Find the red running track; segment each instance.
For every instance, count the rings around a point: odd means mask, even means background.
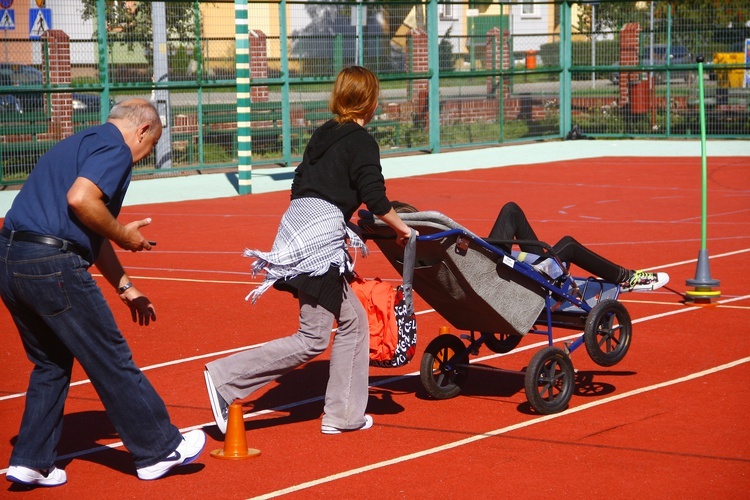
[[[679,158],[608,158],[449,173],[389,180],[388,197],[409,202],[423,210],[439,210],[478,234],[487,234],[502,203],[513,199],[525,209],[539,236],[551,243],[568,233],[616,262],[635,268],[663,269],[671,274],[671,283],[660,291],[620,296],[634,321],[633,345],[623,361],[610,369],[597,366],[581,348],[572,355],[579,382],[568,411],[552,416],[536,415],[525,400],[522,371],[543,338],[529,335],[515,351],[501,357],[483,348],[473,362],[503,371],[472,370],[460,396],[443,402],[429,399],[419,381],[419,357],[444,321],[417,296],[419,342],[416,360],[401,369],[372,369],[369,411],[376,420],[372,430],[328,437],[319,433],[328,353],[292,372],[244,402],[248,444],[263,451],[259,458],[240,461],[214,460],[207,452],[223,447],[222,436],[215,430],[202,379],[203,364],[211,359],[294,332],[297,326],[297,308],[292,296],[271,290],[253,307],[243,299],[254,283],[241,252],[247,246],[269,249],[289,193],[278,193],[125,208],[120,220],[154,218],[144,233],[159,244],[153,252],[119,253],[131,276],[156,304],[158,321],[146,329],[133,324],[114,292],[106,292],[136,360],[168,404],[174,423],[184,430],[204,427],[210,437],[206,452],[196,461],[155,482],[138,481],[129,455],[120,444],[86,375],[77,366],[67,405],[59,463],[68,473],[69,483],[52,491],[37,489],[23,494],[30,499],[54,494],[57,498],[244,498],[285,495],[289,498],[490,498],[560,496],[575,498],[745,498],[750,481],[750,420],[747,415],[750,345],[747,333],[750,320],[750,178],[747,158],[712,158],[709,164],[708,244],[711,276],[720,280],[721,299],[708,308],[684,305],[685,280],[694,277],[701,233],[700,168],[698,160]],[[30,367],[6,310],[0,312],[2,381],[0,387],[0,465],[6,468],[22,412]],[[360,275],[397,280],[399,276],[372,244],[371,257],[356,262]],[[11,485],[0,493],[3,497],[24,489]],[[558,337],[577,335],[575,331],[558,330]]]

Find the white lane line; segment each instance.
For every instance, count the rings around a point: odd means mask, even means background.
[[[580,411],[606,402],[618,400],[629,395],[633,395],[639,391],[643,392],[675,383],[695,378],[706,371],[697,374],[689,375],[672,381],[654,385],[649,388],[638,389],[621,395],[615,395],[600,401],[590,403],[574,408],[566,410],[564,413],[550,416],[541,417],[532,421],[528,424],[545,421],[556,416],[564,416],[565,414]],[[323,400],[324,396],[317,396],[304,400],[295,402],[275,408],[246,414],[242,418],[246,420],[258,416],[275,412],[282,411],[295,407]],[[83,450],[58,457],[59,460],[64,460],[86,455],[107,449],[121,448],[124,444],[120,441],[97,447]],[[548,341],[542,341],[515,349],[509,353],[499,354],[494,354],[473,359],[470,363],[477,363],[498,357],[507,356],[523,351],[546,345]],[[654,315],[634,320],[633,323],[637,323],[685,312],[698,311],[704,309],[700,307],[686,307],[672,312],[668,312]],[[382,386],[397,381],[407,378],[419,375],[418,371],[413,373],[393,377],[383,380],[378,383],[371,384],[372,387]],[[212,354],[193,357],[191,360],[200,359],[211,356],[233,352],[262,345],[261,343],[254,346],[244,347]],[[187,432],[191,430],[200,429],[206,426],[215,424],[212,421],[183,428],[179,432]],[[712,369],[715,371],[719,371],[741,363],[747,362],[750,358],[743,358],[743,359]],[[178,364],[187,360],[176,360],[176,361],[152,365],[141,370],[153,369],[159,367]],[[561,342],[578,338],[580,334],[580,333],[557,339],[554,342]],[[724,303],[748,299],[750,295],[734,298],[721,301]],[[521,427],[515,426],[509,426],[502,432],[507,432]],[[381,463],[380,467],[390,465],[397,458],[390,461]],[[25,392],[19,395],[7,396],[2,399],[8,399],[11,397],[19,397],[25,395]],[[330,476],[330,481],[346,476],[335,475],[337,476]],[[88,380],[84,380],[70,385],[78,385],[89,382]],[[422,311],[416,314],[425,314],[434,310]],[[423,455],[415,455],[413,454],[406,457],[416,458]],[[8,469],[1,469],[0,474],[5,474]],[[370,469],[377,468],[378,464],[370,465]],[[454,446],[444,445],[451,447],[459,446],[460,444]],[[425,454],[427,451],[419,453]]]
[[[131,276],[130,278],[146,280],[202,283],[223,284],[260,285],[262,281],[242,281],[210,279],[199,279],[149,276]],[[209,273],[220,274],[234,274],[246,276],[252,276],[251,272],[235,271],[222,271],[212,270],[159,268],[137,267],[129,266],[129,269],[136,269],[142,271],[158,271],[181,272]],[[647,268],[646,270],[653,270],[673,268],[697,262],[697,258]],[[750,252],[750,248],[746,248],[721,254],[713,255],[709,255],[709,260],[733,256],[745,253]],[[397,279],[384,279],[384,281],[400,281]],[[101,274],[96,274],[92,273],[92,276],[101,277]]]
[[[692,259],[663,265],[650,268],[651,269],[666,269],[672,267],[676,267],[688,264],[697,262],[697,257],[696,259]],[[750,248],[747,248],[721,254],[713,255],[709,255],[709,260],[719,258],[732,256],[744,253],[750,252]]]
[[[722,371],[750,362],[750,357],[746,357],[731,362],[681,377],[612,396],[568,409],[561,413],[539,417],[535,419],[512,425],[460,440],[392,459],[353,469],[262,495],[252,498],[257,499],[272,498],[369,471],[437,453],[469,444],[480,440],[499,435],[547,421],[648,392],[699,378]],[[120,441],[60,456],[56,460],[66,460],[108,449],[118,448],[125,445]],[[266,414],[317,401],[322,400],[323,396],[303,400],[271,410],[266,410],[245,415],[244,418]],[[181,433],[202,428],[214,422],[200,424],[180,429]],[[380,385],[408,377],[404,375],[385,380]],[[0,474],[6,474],[8,469],[0,469]],[[489,356],[485,359],[496,356]]]
[[[162,281],[171,281],[195,283],[223,284],[227,284],[256,285],[260,285],[263,281],[232,281],[226,280],[206,279],[184,278],[153,277],[151,276],[130,276],[132,279]]]
[[[129,270],[179,272],[183,273],[230,274],[252,277],[251,271],[225,271],[213,269],[191,269],[136,266],[128,266]],[[256,285],[260,283],[256,281],[235,281],[213,280],[206,280],[183,278],[165,278],[150,276],[131,276],[132,278],[143,279],[173,281],[198,282],[224,284],[239,284]],[[648,270],[671,268],[698,262],[696,258],[648,268]],[[709,255],[709,259],[715,259],[737,255],[744,253],[750,252],[750,248],[746,248],[721,254],[713,255]],[[655,241],[651,242],[642,242],[638,244],[661,243],[665,243],[665,241]],[[373,249],[369,253],[380,253],[379,250]],[[101,277],[101,274],[92,273],[92,276]],[[383,281],[400,281],[397,279],[389,279]],[[204,254],[209,252],[201,252],[194,252]],[[598,244],[589,244],[589,246],[594,246]],[[121,251],[125,254],[131,252]]]
[[[139,369],[144,372],[159,368],[177,365],[194,361],[230,354],[255,348],[263,346],[266,342],[234,348],[226,350],[213,352],[175,360],[149,365]],[[6,400],[24,397],[27,392],[21,392],[0,397],[0,402]],[[90,378],[70,383],[71,387],[90,383]],[[434,308],[422,311],[414,312],[417,316],[434,312]],[[331,331],[336,332],[335,329]]]
[[[750,356],[741,359],[682,377],[615,395],[568,409],[561,413],[544,416],[491,431],[435,447],[357,468],[335,474],[315,480],[303,483],[254,497],[251,500],[269,499],[303,490],[331,482],[393,465],[436,454],[520,429],[577,413],[620,400],[703,377],[750,362]]]
[[[260,343],[258,344],[250,345],[196,356],[155,364],[141,368],[142,373],[143,372],[163,367],[171,366],[216,356],[230,354],[262,346],[266,343]],[[7,395],[0,397],[0,401],[7,400],[26,396],[26,392]],[[79,386],[91,383],[90,379],[83,379],[83,380],[72,382],[69,387]]]
[[[151,365],[141,368],[142,372],[164,367],[172,366],[194,361],[238,352],[262,346],[266,343],[263,343],[251,345],[184,358]],[[633,324],[676,314],[684,313],[703,309],[703,307],[691,306],[683,306],[681,304],[679,309],[638,319],[632,320]],[[547,340],[515,349],[505,354],[496,354],[474,359],[470,362],[474,363],[506,355],[510,355],[547,344]],[[726,305],[732,302],[750,299],[750,295],[748,295],[719,300],[714,307],[733,307]],[[558,343],[570,340],[574,340],[580,336],[580,332],[564,337],[556,338],[553,342]],[[25,396],[26,392],[21,392],[0,397],[0,402]],[[80,381],[72,382],[70,386],[76,386],[90,383],[90,379],[85,379]],[[414,313],[417,315],[421,315],[435,312],[433,308]],[[419,375],[419,371],[402,376],[405,377]]]
[[[149,366],[141,369],[141,371],[149,370],[161,367],[175,365],[187,362],[235,352],[261,346],[262,344],[242,347],[229,350],[196,356],[189,358],[181,359]],[[271,413],[322,400],[324,396],[319,396],[292,403],[276,408],[247,414],[242,417],[246,419],[261,415]],[[124,444],[120,441],[111,443],[107,445],[87,449],[58,457],[58,461],[86,455],[107,449],[112,449],[124,446]],[[633,324],[682,313],[703,310],[703,307],[685,307],[672,311],[653,315],[631,321]],[[547,340],[515,349],[509,353],[501,354],[495,354],[474,359],[470,363],[476,363],[498,357],[511,355],[521,351],[527,350],[547,344]],[[548,420],[550,417],[561,416],[573,412],[579,411],[579,408],[587,408],[599,402],[593,402],[571,409],[566,410],[564,413],[550,416],[542,417],[531,422],[540,422]],[[394,377],[382,381],[376,384],[371,384],[372,387],[379,386],[413,376],[419,375],[419,371],[408,374]],[[700,375],[694,374],[661,384],[657,384],[650,389],[649,388],[639,389],[642,391],[651,390],[660,387],[664,384],[678,383],[684,379],[688,380]],[[179,432],[187,432],[191,430],[200,429],[206,426],[214,424],[212,421],[183,428]],[[720,301],[716,305],[749,299],[750,295],[736,297]],[[581,332],[554,340],[557,343],[578,338]],[[724,366],[730,367],[742,363],[747,362],[750,358],[745,358],[716,368],[717,372]],[[613,401],[634,393],[638,390],[620,395],[616,395],[600,401]],[[6,396],[0,398],[0,401],[25,396],[25,392]],[[71,383],[71,386],[90,383],[90,380],[86,379],[78,382]],[[421,311],[415,314],[426,314],[435,311],[431,309],[425,311]],[[514,426],[506,428],[505,433],[520,427]],[[8,469],[1,469],[0,474],[6,474]],[[381,462],[382,466],[389,465],[389,463]],[[338,477],[330,476],[333,480]]]

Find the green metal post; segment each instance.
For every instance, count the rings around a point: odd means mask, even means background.
[[[561,11],[560,16],[560,59],[562,68],[562,72],[560,76],[559,97],[560,134],[564,137],[567,132],[572,128],[572,94],[571,90],[572,82],[572,76],[570,72],[570,68],[572,64],[572,49],[571,6],[569,2],[565,0],[560,7]]]
[[[358,47],[357,56],[357,60],[356,64],[360,66],[364,64],[364,39],[363,34],[364,30],[363,15],[363,10],[362,0],[357,0],[357,49]]]
[[[334,74],[338,74],[343,68],[343,37],[340,33],[335,35],[334,40],[334,48],[333,52],[334,64]]]
[[[667,87],[670,88],[671,74],[671,70],[670,66],[672,57],[671,56],[672,38],[672,34],[671,32],[672,28],[671,7],[670,3],[667,3],[667,9],[668,14],[667,19],[667,31],[666,50],[664,56],[665,63],[667,68],[666,75],[666,79]]]
[[[669,64],[671,51],[672,25],[672,16],[671,3],[667,2],[667,39],[668,43],[667,52],[665,53],[667,64]],[[665,132],[669,137],[671,126],[671,85],[668,79],[666,87],[666,103],[667,103],[665,112],[666,128]],[[669,77],[669,72],[667,74]]]
[[[250,123],[250,52],[248,30],[248,7],[247,0],[235,0],[236,79],[237,87],[238,169],[238,185],[240,194],[250,194],[252,190],[252,143]]]
[[[100,119],[103,124],[106,121],[109,113],[110,90],[109,67],[108,48],[106,22],[106,5],[105,0],[97,0],[97,38],[99,62],[99,79],[103,87],[100,99]]]
[[[281,89],[282,129],[282,147],[283,161],[285,166],[291,166],[291,118],[289,73],[287,21],[287,5],[286,0],[281,0],[279,7],[280,33],[280,62],[283,81]]]
[[[407,73],[414,73],[414,52],[413,37],[409,36],[407,39],[407,45],[406,49],[407,55]],[[407,100],[411,101],[414,97],[414,80],[410,78],[407,82]]]
[[[197,50],[196,60],[197,66],[196,70],[197,80],[199,84],[197,91],[198,98],[197,103],[197,112],[198,142],[198,162],[200,167],[203,167],[204,154],[203,156],[204,146],[203,121],[203,84],[202,86],[204,63],[203,50],[201,42],[200,6],[200,2],[196,0],[193,7],[193,11],[195,18],[196,52]],[[192,149],[192,144],[188,144],[188,148]]]
[[[469,54],[470,68],[473,72],[476,68],[475,53],[475,38],[476,34],[475,25],[475,17],[467,17],[467,21],[469,32]]]
[[[504,131],[504,112],[505,96],[504,91],[506,75],[502,75],[499,77],[492,76],[493,84],[494,87],[495,78],[498,78],[498,87],[497,91],[498,109],[499,137],[499,142],[505,142]],[[500,41],[499,48],[494,39],[491,48],[491,66],[489,69],[493,70],[497,70],[496,63],[498,60],[497,53],[498,49],[502,52],[504,49],[504,39],[505,35],[504,31],[501,31],[500,36]],[[501,70],[502,68],[502,61],[505,57],[501,57]],[[512,59],[512,52],[511,54],[511,61]]]
[[[699,107],[700,137],[701,142],[702,188],[702,194],[701,213],[702,217],[701,228],[701,249],[706,249],[707,235],[707,168],[705,107],[703,77],[703,63],[701,60],[698,64]]]
[[[195,22],[194,25],[195,47],[193,51],[193,56],[196,63],[196,76],[198,84],[202,83],[203,79],[204,60],[203,53],[201,30],[200,2],[196,0],[193,3],[193,14]],[[202,86],[199,86],[198,90],[200,99],[200,94],[202,90]]]
[[[427,7],[428,61],[428,66],[431,71],[431,75],[429,81],[429,102],[428,106],[429,116],[429,142],[431,153],[440,153],[440,98],[439,87],[440,83],[439,60],[438,8],[437,0],[429,0]]]
[[[695,290],[686,291],[686,300],[709,302],[721,296],[721,291],[711,289],[720,284],[719,280],[712,279],[710,273],[709,259],[707,247],[707,176],[706,143],[705,110],[703,72],[703,56],[697,58],[698,67],[699,113],[701,143],[702,183],[702,198],[701,209],[702,215],[701,232],[701,246],[698,257],[695,278],[691,280],[686,280],[687,286],[694,286]]]

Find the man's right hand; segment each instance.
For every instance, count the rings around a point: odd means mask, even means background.
[[[135,252],[143,250],[151,250],[152,246],[150,242],[141,234],[140,229],[145,226],[149,225],[151,222],[151,218],[146,218],[141,220],[130,222],[124,226],[125,234],[122,242],[114,242],[123,249]]]
[[[105,196],[96,184],[84,177],[77,177],[67,194],[67,200],[70,208],[84,225],[104,238],[113,242],[123,249],[135,252],[145,249],[150,250],[151,246],[147,239],[140,234],[140,228],[151,223],[152,219],[148,218],[122,225],[109,211],[105,203]]]

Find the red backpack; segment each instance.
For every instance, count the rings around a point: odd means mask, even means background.
[[[404,298],[404,294],[401,286],[395,287],[376,278],[372,280],[366,280],[357,276],[350,284],[367,311],[370,333],[369,353],[371,366],[388,367],[397,367],[406,364],[413,358],[416,348],[416,320],[413,313],[409,316]]]
[[[417,328],[412,295],[412,283],[415,255],[416,233],[412,230],[412,236],[406,246],[403,273],[403,284],[395,287],[378,279],[366,280],[356,275],[350,285],[357,295],[367,312],[370,331],[370,366],[397,367],[407,364],[415,355],[417,338]]]

